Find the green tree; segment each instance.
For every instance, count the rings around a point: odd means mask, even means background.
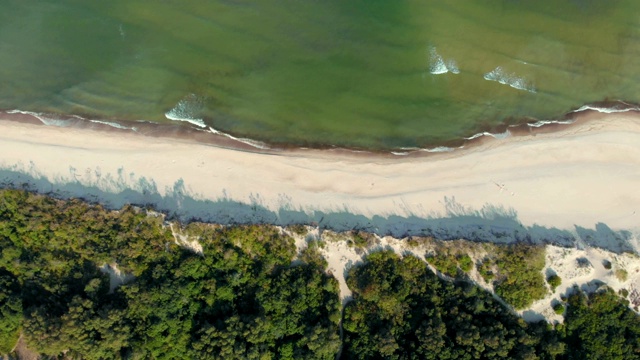
[[[547,283],[550,285],[552,292],[555,292],[556,288],[561,285],[562,281],[560,277],[559,276],[554,274],[547,277]]]
[[[165,227],[162,217],[128,206],[116,212],[78,200],[64,201],[16,190],[0,190],[0,351],[10,351],[21,332],[27,345],[48,357],[60,357],[96,359],[147,358],[285,359],[290,358],[333,359],[343,344],[343,358],[490,359],[494,358],[543,359],[629,359],[638,357],[638,317],[610,289],[592,295],[574,294],[568,301],[565,323],[556,331],[547,324],[526,324],[483,290],[465,281],[441,281],[422,260],[385,251],[369,255],[362,265],[351,268],[346,279],[354,297],[344,310],[344,344],[339,339],[340,304],[337,281],[326,273],[326,264],[315,242],[292,264],[297,254],[293,239],[269,225],[225,226],[197,223]],[[478,268],[487,275],[495,268],[495,291],[515,307],[523,307],[546,292],[541,271],[544,261],[544,248],[520,244],[494,247],[495,251]],[[455,274],[468,267],[471,259],[453,251],[434,260],[437,266]],[[111,291],[109,277],[100,271],[104,264],[113,264],[126,274],[128,281]],[[201,255],[177,245],[171,228],[203,246]]]
[[[512,314],[485,291],[466,282],[445,282],[434,275],[422,261],[412,256],[406,256],[401,259],[393,252],[384,251],[369,255],[361,266],[352,268],[348,273],[347,283],[353,292],[353,301],[346,306],[344,317],[344,353],[347,358],[363,359],[378,358],[409,358],[432,359],[480,358],[487,359],[552,357],[540,344],[541,336],[532,332],[524,321]]]
[[[22,319],[22,302],[20,296],[20,287],[15,277],[11,274],[4,270],[0,269],[0,354],[8,354],[13,348],[19,337]]]
[[[636,359],[640,358],[640,317],[627,307],[627,303],[620,299],[611,289],[606,288],[588,296],[578,290],[568,298],[568,304],[566,312],[564,336],[566,342],[571,350],[568,353],[568,359],[609,360]]]
[[[473,266],[473,262],[469,255],[467,254],[462,254],[457,256],[458,265],[463,272],[467,273],[471,270]]]
[[[495,293],[516,309],[522,309],[531,305],[535,300],[542,299],[545,295],[547,290],[544,284],[544,279],[541,271],[544,267],[545,262],[544,257],[544,247],[540,246],[534,246],[520,243],[497,248],[498,251],[496,263],[499,271],[499,277],[494,282]]]

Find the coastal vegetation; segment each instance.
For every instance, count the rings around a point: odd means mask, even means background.
[[[19,337],[28,348],[49,357],[96,359],[142,358],[295,359],[334,359],[338,355],[347,359],[405,358],[462,359],[466,358],[567,359],[630,359],[640,355],[640,319],[619,296],[605,287],[588,296],[576,288],[561,306],[566,316],[563,324],[526,323],[511,309],[524,307],[548,291],[541,270],[544,265],[544,247],[521,244],[502,246],[487,244],[491,251],[479,260],[459,252],[434,257],[447,260],[441,268],[452,270],[454,279],[438,277],[420,257],[385,250],[370,253],[346,272],[346,280],[353,297],[341,304],[338,280],[329,273],[321,239],[310,240],[300,252],[288,231],[269,225],[233,226],[193,223],[184,226],[166,221],[163,215],[129,206],[114,212],[79,200],[60,200],[19,190],[0,190],[0,353],[11,353]],[[498,298],[468,280],[469,273],[477,270],[483,276],[491,274]],[[351,241],[361,251],[374,237],[357,231]],[[291,235],[304,236],[303,226]]]
[[[531,305],[535,300],[542,299],[547,291],[542,273],[544,266],[544,247],[522,244],[516,244],[511,246],[495,247],[496,253],[495,263],[498,269],[498,275],[494,283],[495,292],[503,299],[517,309],[525,308]]]
[[[427,261],[435,267],[440,272],[450,277],[455,277],[460,273],[468,273],[474,265],[468,254],[464,253],[457,253],[447,248],[443,248],[441,252],[436,250],[436,253],[427,255]]]
[[[489,283],[494,277],[494,272],[492,268],[492,264],[489,258],[486,258],[482,260],[476,265],[478,272],[481,276],[485,282]]]
[[[628,276],[628,274],[626,270],[622,269],[617,269],[615,272],[615,276],[621,281],[626,281]]]
[[[19,333],[22,320],[22,305],[19,293],[20,288],[15,277],[3,269],[0,272],[0,354],[4,354],[9,353],[15,344],[19,337]]]
[[[538,325],[529,326],[492,297],[489,293],[467,282],[452,282],[442,280],[429,270],[424,262],[413,256],[398,257],[394,252],[385,251],[370,254],[362,266],[350,269],[347,281],[354,294],[354,300],[346,307],[344,316],[345,350],[346,358],[365,359],[373,358],[472,359],[536,358],[536,354],[549,357],[564,349],[555,338],[541,343],[542,339],[536,333]]]
[[[561,303],[557,303],[553,305],[553,309],[556,314],[560,315],[564,314],[565,308],[565,306]]]
[[[0,309],[3,313],[0,338],[3,352],[10,351],[21,329],[26,345],[40,353],[53,357],[64,352],[67,356],[98,359],[119,358],[263,358],[267,357],[332,359],[339,348],[338,326],[340,315],[336,280],[314,261],[291,264],[296,252],[292,239],[270,226],[220,227],[193,223],[186,229],[202,246],[202,254],[177,245],[171,228],[163,225],[162,218],[128,207],[116,212],[79,201],[60,201],[19,191],[1,191],[0,196]],[[124,274],[131,274],[134,280],[110,290],[110,277],[101,270],[106,265]]]
[[[551,288],[551,291],[554,292],[558,286],[560,286],[562,281],[560,277],[558,275],[554,274],[547,277],[547,282]]]
[[[559,327],[560,332],[568,347],[573,350],[568,354],[567,359],[603,359],[640,359],[640,322],[637,315],[630,311],[626,302],[621,300],[611,289],[605,288],[588,296],[577,290],[569,297],[564,326]]]

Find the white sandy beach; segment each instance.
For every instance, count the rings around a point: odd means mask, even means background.
[[[482,144],[449,153],[420,157],[362,155],[326,150],[301,150],[258,153],[235,150],[180,139],[148,137],[132,133],[33,125],[11,121],[0,121],[0,167],[19,169],[59,182],[72,182],[109,188],[103,180],[108,176],[133,184],[140,178],[152,179],[160,190],[171,187],[181,178],[191,194],[199,198],[215,200],[223,198],[258,204],[275,211],[281,208],[348,212],[368,217],[389,215],[435,217],[481,209],[485,206],[516,210],[519,221],[525,226],[538,225],[568,230],[578,226],[592,228],[598,223],[604,223],[612,229],[638,230],[640,221],[640,117],[634,113],[608,114],[585,114],[576,124],[563,126],[557,131],[498,139],[486,139]]]

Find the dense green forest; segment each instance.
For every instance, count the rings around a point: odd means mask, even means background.
[[[64,201],[16,190],[0,190],[0,353],[11,353],[19,337],[25,347],[49,357],[97,359],[164,359],[189,358],[238,359],[394,359],[640,359],[640,320],[617,295],[605,289],[588,296],[577,290],[567,298],[565,323],[554,328],[546,323],[527,324],[492,295],[460,277],[453,281],[442,280],[420,259],[384,251],[372,253],[345,274],[354,297],[342,308],[337,280],[326,272],[326,263],[317,250],[323,245],[315,241],[299,255],[292,238],[277,228],[266,225],[226,227],[192,222],[180,231],[201,244],[202,252],[179,245],[164,218],[129,206],[114,212],[77,200]],[[504,284],[506,301],[517,307],[528,301],[527,288],[540,289],[539,280],[531,275],[540,262],[534,246],[504,246],[494,259],[489,259],[496,270],[496,284]],[[108,266],[128,275],[115,289],[104,269]],[[470,268],[469,259],[457,255],[453,258],[462,275]],[[475,265],[490,274],[485,263]],[[525,262],[525,271],[517,270]]]
[[[523,309],[528,307],[536,300],[542,299],[548,292],[542,272],[545,264],[545,247],[519,243],[511,246],[499,246],[491,244],[484,244],[488,254],[476,266],[480,274],[487,283],[493,283],[496,293],[504,300],[516,309]],[[463,243],[453,241],[446,243],[442,242],[436,243],[435,253],[428,254],[425,259],[437,270],[448,277],[455,278],[465,277],[473,267],[473,263],[466,251],[469,251]],[[420,240],[412,240],[414,246],[418,244]]]

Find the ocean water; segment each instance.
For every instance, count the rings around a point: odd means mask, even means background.
[[[0,0],[0,109],[45,113],[48,120],[71,115],[114,124],[142,120],[163,123],[176,123],[266,142],[299,146],[333,146],[387,150],[432,147],[500,128],[500,124],[559,119],[567,112],[605,99],[640,103],[640,2],[630,0],[590,1],[520,0],[400,1],[378,0],[120,0],[98,1],[76,0]]]

